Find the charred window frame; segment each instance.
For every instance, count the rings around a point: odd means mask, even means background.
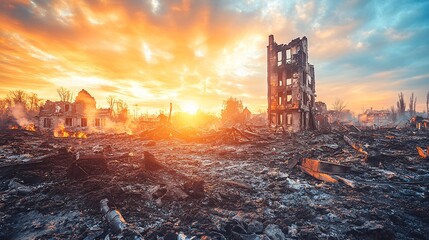
[[[46,128],[51,128],[52,124],[52,122],[51,118],[44,118],[43,126]]]
[[[286,93],[286,103],[292,103],[292,90],[287,90]]]
[[[65,118],[65,125],[68,126],[72,126],[73,125],[72,122],[72,118]]]
[[[304,70],[303,75],[302,83],[305,87],[307,84],[307,74]]]
[[[281,66],[281,65],[283,61],[283,55],[282,51],[278,51],[277,54],[277,66]]]
[[[87,127],[87,118],[81,118],[81,127]]]
[[[287,113],[286,116],[286,125],[292,125],[292,113]]]
[[[291,55],[291,49],[287,49],[286,52],[286,61],[287,63],[291,63],[292,62]]]
[[[278,117],[277,121],[278,119],[277,123],[278,125],[282,125],[283,123],[283,115],[281,114],[277,114],[277,119]]]

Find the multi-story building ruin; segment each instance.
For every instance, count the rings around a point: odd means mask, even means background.
[[[54,102],[49,100],[46,101],[45,105],[40,108],[39,117],[39,129],[44,130],[52,129],[57,127],[60,125],[69,128],[103,128],[106,124],[106,120],[111,119],[111,109],[97,109],[95,99],[86,90],[82,89],[78,94],[74,102],[58,101]]]
[[[268,104],[268,120],[271,126],[282,127],[291,132],[296,132],[315,128],[313,112],[314,112],[315,94],[315,81],[314,66],[308,63],[308,43],[306,37],[293,39],[289,44],[277,44],[274,40],[274,35],[269,35],[269,43],[267,47],[267,64]]]

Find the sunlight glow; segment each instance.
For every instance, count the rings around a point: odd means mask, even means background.
[[[183,111],[190,114],[194,114],[198,111],[199,107],[195,102],[185,102],[181,104],[181,107],[182,111]]]

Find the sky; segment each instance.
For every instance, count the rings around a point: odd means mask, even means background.
[[[399,92],[404,92],[407,104],[412,91],[417,97],[417,111],[424,111],[426,103],[426,94],[429,88],[429,1],[364,1],[236,0],[232,1],[222,0],[115,0],[69,0],[2,0],[0,4],[0,97],[5,97],[8,91],[18,89],[37,93],[42,99],[59,100],[56,89],[65,87],[77,94],[83,87],[96,98],[98,107],[108,107],[106,99],[109,95],[125,100],[131,108],[137,107],[139,113],[166,110],[171,101],[175,110],[198,109],[219,114],[223,101],[232,96],[240,100],[254,113],[264,112],[267,108],[267,83],[266,48],[269,34],[273,34],[277,43],[288,43],[294,38],[307,36],[309,44],[309,62],[315,66],[317,101],[323,101],[331,108],[336,99],[342,99],[353,112],[358,113],[368,108],[387,109],[396,104]]]

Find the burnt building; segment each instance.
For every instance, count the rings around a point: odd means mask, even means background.
[[[371,109],[367,109],[364,113],[358,115],[358,120],[361,126],[375,126],[373,125],[379,126],[390,125],[394,123],[395,122],[395,118],[394,113],[388,110],[375,110]]]
[[[315,81],[314,66],[308,63],[308,43],[306,37],[293,39],[289,44],[277,44],[274,40],[274,35],[269,35],[269,43],[267,47],[267,73],[268,95],[268,120],[271,126],[282,127],[289,131],[296,132],[303,130],[315,129],[314,117],[315,96]]]
[[[321,130],[325,130],[330,128],[329,120],[327,114],[328,112],[326,103],[319,101],[317,102],[315,102],[315,110],[314,117],[315,121],[316,129]]]
[[[92,127],[97,128],[103,128],[106,124],[106,120],[111,119],[111,109],[97,109],[95,99],[86,90],[82,89],[78,94],[74,102],[58,101],[52,102],[54,101],[47,100],[44,106],[40,107],[39,118],[39,129],[46,130],[56,128],[61,125],[67,128],[88,128]]]

